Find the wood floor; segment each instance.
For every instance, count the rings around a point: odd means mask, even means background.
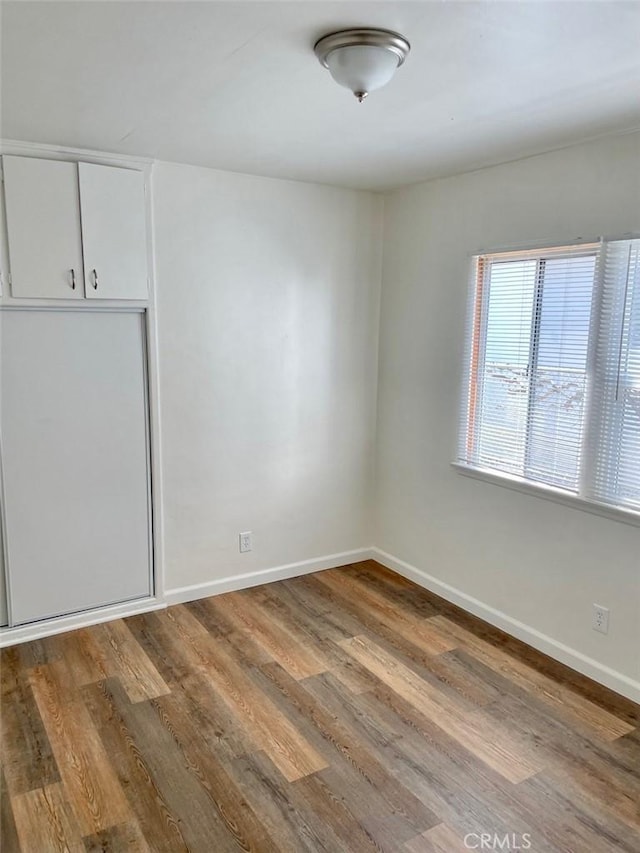
[[[2,853],[65,851],[189,851],[211,853],[246,850],[273,853],[384,851],[455,853],[471,849],[638,853],[640,846],[640,709],[375,564],[368,562],[209,599],[13,647],[2,654]]]

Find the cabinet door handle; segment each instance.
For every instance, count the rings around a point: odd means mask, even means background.
[[[75,271],[72,267],[70,271],[71,277],[71,289],[75,291],[76,285],[76,280]]]
[[[93,269],[92,271],[94,279],[94,281],[93,286],[96,291],[98,287],[98,275],[96,269]]]

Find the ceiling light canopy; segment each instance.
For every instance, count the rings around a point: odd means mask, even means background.
[[[324,36],[314,45],[314,52],[323,66],[327,68],[337,83],[351,90],[360,102],[371,92],[387,84],[404,61],[410,50],[410,43],[401,35],[392,31],[377,29],[360,28],[336,32]]]

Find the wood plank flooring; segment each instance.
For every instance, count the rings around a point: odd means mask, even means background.
[[[370,561],[154,612],[6,649],[2,654],[2,750],[0,848],[3,853],[91,852],[146,853],[253,851],[268,853],[396,851],[403,853],[457,853],[489,843],[502,850],[528,849],[536,853],[640,853],[640,707],[610,692]]]

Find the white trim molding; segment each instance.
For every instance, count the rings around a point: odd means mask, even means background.
[[[79,148],[19,140],[1,138],[0,143],[0,153],[9,155],[22,156],[43,157],[47,159],[79,159],[89,162],[107,165],[118,165],[124,168],[148,169],[154,162],[153,158]]]
[[[315,572],[363,561],[374,557],[373,548],[362,548],[256,571],[244,574],[240,574],[204,583],[166,590],[164,597],[168,605],[182,603],[228,592],[296,577]]]
[[[145,598],[103,607],[64,616],[54,617],[36,622],[14,627],[6,627],[0,628],[0,648],[6,647],[47,637],[86,627],[152,611],[166,608],[166,604],[156,598]]]
[[[214,581],[167,590],[165,595],[116,604],[64,616],[56,617],[20,626],[0,628],[0,648],[6,647],[138,614],[164,609],[168,606],[299,576],[366,560],[373,557],[373,549],[369,547],[352,550],[224,578]]]
[[[371,558],[393,571],[466,611],[474,615],[563,664],[635,702],[640,702],[640,682],[633,679],[597,661],[495,608],[430,575],[422,570],[374,546],[371,550]]]

